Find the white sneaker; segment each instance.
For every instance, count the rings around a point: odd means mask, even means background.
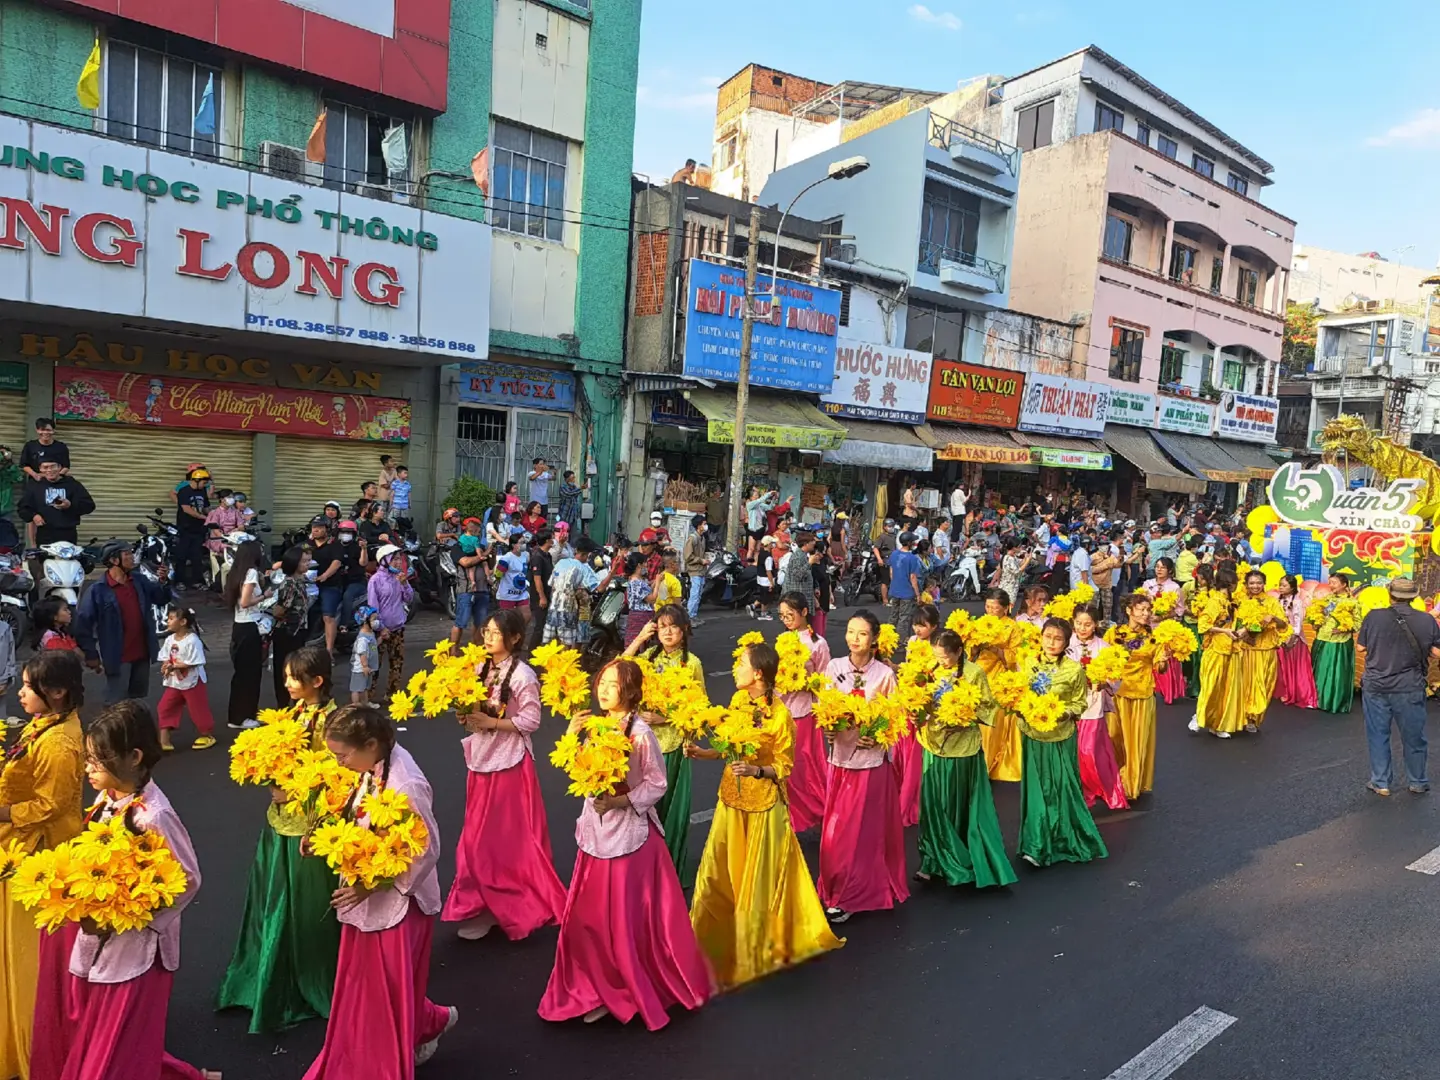
[[[415,1053],[415,1061],[416,1067],[425,1064],[434,1056],[438,1049],[440,1039],[454,1028],[458,1021],[458,1007],[447,1006],[448,1016],[446,1024],[441,1033],[431,1040],[421,1045]]]
[[[1198,717],[1192,717],[1187,726],[1190,733],[1198,733],[1200,729]]]
[[[1252,723],[1247,723],[1245,726],[1246,733],[1253,734],[1259,733],[1259,730],[1258,726]]]
[[[1215,734],[1217,738],[1222,739],[1231,739],[1231,733],[1221,731],[1223,732],[1216,732]]]
[[[456,933],[463,940],[481,940],[498,924],[492,914],[487,912],[481,915],[463,922]]]

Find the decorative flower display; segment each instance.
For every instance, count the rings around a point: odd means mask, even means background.
[[[1096,686],[1117,681],[1123,677],[1128,663],[1129,654],[1124,648],[1114,645],[1108,645],[1093,656],[1085,666],[1087,676],[1091,684]]]
[[[882,658],[888,658],[895,653],[900,644],[898,632],[893,624],[881,624],[876,644],[877,654]]]
[[[934,711],[933,722],[943,727],[956,729],[974,726],[979,722],[978,717],[981,698],[979,687],[965,679],[960,679],[937,697]]]
[[[1181,622],[1174,620],[1167,620],[1156,627],[1153,633],[1154,640],[1172,658],[1182,662],[1188,660],[1200,645],[1195,634]]]
[[[429,836],[424,820],[413,809],[406,794],[392,789],[366,790],[373,782],[369,776],[362,776],[359,787],[352,787],[352,795],[342,813],[327,817],[308,834],[308,847],[313,854],[324,859],[345,884],[356,885],[372,890],[393,884],[427,848]]]
[[[1152,603],[1152,613],[1154,617],[1161,619],[1167,619],[1174,615],[1176,611],[1179,594],[1174,591],[1162,591],[1154,596]]]
[[[569,794],[585,798],[613,795],[626,781],[633,744],[615,719],[605,716],[592,716],[582,721],[577,731],[567,732],[557,743],[550,755],[551,763],[565,772],[570,781]]]
[[[460,713],[466,713],[485,700],[488,694],[477,675],[489,656],[479,645],[471,644],[456,652],[448,641],[441,641],[425,653],[432,662],[432,670],[416,672],[410,679],[404,692],[395,694],[391,699],[390,716],[397,721],[405,721],[414,716],[417,710],[427,717],[435,717],[452,709]]]
[[[541,702],[556,714],[568,720],[591,705],[591,682],[581,665],[581,658],[578,650],[564,646],[556,641],[538,647],[531,655],[530,664],[541,672]]]

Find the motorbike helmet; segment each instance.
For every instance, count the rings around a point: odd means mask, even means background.
[[[317,515],[310,520],[309,527],[313,529],[317,527],[328,529],[331,523],[330,520],[323,515]]]
[[[367,604],[358,607],[354,614],[354,620],[357,625],[363,625],[369,618],[378,614],[378,609]]]
[[[102,546],[99,556],[100,565],[107,567],[114,561],[120,560],[125,552],[133,550],[127,541],[116,539],[107,542]]]
[[[381,546],[375,554],[378,563],[384,563],[390,558],[396,554],[400,553],[401,549],[397,546],[392,544],[387,544]]]
[[[339,521],[337,527],[340,531],[357,531],[357,527],[354,521],[349,519]]]
[[[324,508],[333,508],[338,511],[341,509],[341,505],[338,501],[330,500],[324,504]]]

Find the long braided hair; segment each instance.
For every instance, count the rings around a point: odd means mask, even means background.
[[[753,670],[763,678],[766,688],[765,699],[767,707],[773,707],[774,703],[775,684],[778,676],[779,662],[778,652],[770,645],[763,642],[748,646],[746,656]]]
[[[511,683],[516,669],[520,662],[518,651],[526,630],[523,618],[516,609],[502,609],[491,615],[486,626],[493,625],[501,637],[510,653],[508,666],[500,690],[499,702],[502,707],[508,704],[511,694]],[[487,658],[480,672],[482,684],[487,682],[496,669],[494,658]]]
[[[688,665],[690,656],[689,647],[693,628],[687,609],[680,604],[666,604],[659,609],[654,618],[657,627],[662,624],[669,625],[680,629],[682,633],[681,660],[682,665]],[[652,662],[656,661],[664,650],[662,645],[658,641],[649,651],[646,659]]]
[[[127,829],[138,835],[146,831],[137,825],[135,818],[138,798],[150,782],[153,769],[163,756],[156,719],[147,704],[140,700],[128,699],[106,708],[92,722],[86,735],[87,749],[90,755],[115,777],[133,784],[136,798],[126,809],[124,819]],[[131,758],[138,750],[140,756],[138,763]]]
[[[385,711],[372,704],[347,704],[335,711],[325,722],[325,737],[359,750],[373,740],[382,749],[381,788],[388,784],[392,756],[396,743],[396,735],[394,723]],[[346,816],[353,816],[354,804],[360,789],[358,783],[346,810]]]

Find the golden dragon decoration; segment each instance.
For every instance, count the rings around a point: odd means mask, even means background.
[[[1363,418],[1357,415],[1343,414],[1326,423],[1321,433],[1321,444],[1328,462],[1345,459],[1369,466],[1387,482],[1402,478],[1415,478],[1425,481],[1419,505],[1411,512],[1427,520],[1433,520],[1440,511],[1440,465],[1422,453],[1399,445],[1369,428]]]

